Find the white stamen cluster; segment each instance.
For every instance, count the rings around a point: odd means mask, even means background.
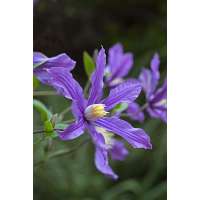
[[[92,121],[96,120],[96,119],[104,117],[104,116],[109,113],[105,111],[105,105],[103,104],[93,104],[91,105],[86,108],[84,114],[85,112],[85,116],[87,120]]]

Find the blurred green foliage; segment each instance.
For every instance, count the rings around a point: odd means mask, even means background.
[[[39,0],[34,7],[34,51],[40,51],[48,56],[53,56],[60,53],[65,52],[77,61],[77,65],[73,72],[76,79],[84,86],[87,81],[87,76],[84,70],[82,57],[83,51],[87,51],[91,56],[94,49],[99,48],[103,45],[106,50],[112,45],[117,42],[121,42],[124,46],[126,51],[130,51],[134,53],[135,63],[134,67],[129,76],[136,78],[140,71],[142,66],[148,67],[152,56],[154,52],[158,52],[161,57],[161,83],[166,74],[166,1],[150,0],[122,0]],[[124,162],[112,161],[110,163],[115,172],[119,175],[120,179],[117,181],[113,181],[105,177],[96,170],[94,163],[94,148],[91,141],[85,142],[88,138],[87,133],[73,141],[65,142],[58,139],[43,141],[43,134],[34,134],[34,200],[125,200],[166,200],[166,125],[159,120],[147,118],[144,124],[132,122],[127,118],[134,126],[144,128],[147,133],[151,136],[153,147],[152,151],[147,151],[139,149],[133,149],[127,144],[130,154]],[[59,113],[69,106],[70,102],[60,96],[42,96],[37,98],[47,106],[53,114]],[[43,123],[38,112],[34,110],[34,131],[43,127]],[[71,151],[59,157],[51,157],[51,159],[47,159],[46,154],[52,155],[59,150]],[[37,83],[36,90],[52,90],[52,88]],[[67,114],[64,120],[72,119],[72,114]],[[138,102],[143,103],[142,96]]]

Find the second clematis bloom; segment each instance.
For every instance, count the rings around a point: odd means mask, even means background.
[[[76,62],[70,58],[67,54],[63,53],[56,56],[50,58],[45,55],[42,53],[38,52],[34,52],[33,55],[33,67],[34,65],[33,74],[44,84],[46,84],[54,87],[58,92],[59,93],[64,94],[65,97],[67,97],[70,95],[65,91],[64,93],[62,86],[56,85],[51,83],[51,77],[48,72],[48,69],[58,68],[65,71],[65,70],[69,71],[73,70],[76,64]]]
[[[123,78],[128,74],[130,70],[133,66],[134,61],[133,58],[133,54],[128,52],[129,53],[124,53],[123,46],[119,43],[118,43],[114,45],[109,49],[108,64],[106,67],[105,72],[105,82],[108,86],[113,87],[117,86],[118,85],[124,81]]]
[[[118,178],[109,165],[108,160],[108,155],[111,155],[111,158],[118,160],[123,160],[128,152],[122,143],[113,138],[114,134],[120,136],[130,143],[135,148],[151,149],[152,147],[149,136],[148,136],[143,129],[131,127],[133,126],[127,122],[116,117],[109,116],[109,111],[115,107],[118,103],[125,102],[129,103],[137,98],[141,91],[141,84],[137,81],[132,80],[124,82],[111,90],[109,96],[103,99],[102,100],[103,92],[103,81],[106,59],[105,51],[102,47],[97,56],[96,63],[96,68],[91,77],[91,86],[88,99],[85,99],[82,88],[69,71],[57,68],[47,69],[52,79],[52,84],[63,88],[63,91],[67,93],[68,98],[72,100],[72,111],[76,121],[68,126],[65,130],[59,133],[60,140],[71,140],[76,138],[83,134],[85,130],[87,130],[92,139],[96,149],[95,156],[95,164],[98,170],[104,174],[114,179]]]
[[[144,93],[145,91],[146,100],[147,102],[145,108],[151,117],[155,118],[159,118],[165,122],[167,122],[167,82],[165,79],[163,85],[159,88],[157,90],[158,83],[160,78],[159,67],[160,63],[159,56],[158,54],[155,54],[151,61],[150,66],[151,70],[144,68],[143,68],[141,73],[139,77],[139,82],[140,80]],[[142,121],[144,120],[144,115],[140,108],[138,104],[134,102],[134,103],[129,104],[129,106],[127,110],[128,115],[135,120]]]

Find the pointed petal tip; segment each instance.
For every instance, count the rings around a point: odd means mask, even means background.
[[[105,50],[102,44],[101,43],[101,47],[100,51],[104,51],[105,53]]]
[[[114,44],[111,48],[115,48],[113,49],[117,48],[119,50],[123,51],[123,47],[122,43],[118,42]]]
[[[115,174],[111,177],[111,178],[116,181],[117,180],[119,179],[119,176]]]
[[[158,52],[155,52],[153,58],[159,59],[160,57]]]
[[[57,131],[58,135],[58,137],[61,138],[59,139],[64,141],[67,140],[66,137],[66,133],[65,135],[64,131]]]
[[[96,65],[100,63],[102,60],[105,66],[106,64],[106,55],[104,47],[101,45],[101,48],[98,53],[96,61]]]
[[[146,147],[145,149],[151,150],[152,149],[152,145],[150,141],[149,142]]]

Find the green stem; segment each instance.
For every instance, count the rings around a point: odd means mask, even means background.
[[[54,91],[34,91],[33,94],[33,96],[50,96],[59,95]]]
[[[35,134],[47,132],[47,131],[44,130],[44,129],[41,129],[33,131],[33,134]],[[61,122],[64,123],[68,124],[75,121],[73,120],[75,119],[72,119],[68,120]],[[63,129],[54,128],[53,130],[56,131],[63,131]]]
[[[37,130],[33,131],[33,134],[36,134],[48,132],[43,129],[40,130]],[[55,131],[63,131],[63,129],[55,129],[57,128],[53,129]]]
[[[60,120],[62,120],[63,119],[65,114],[67,114],[71,109],[71,107],[68,107],[62,111],[59,116]]]

